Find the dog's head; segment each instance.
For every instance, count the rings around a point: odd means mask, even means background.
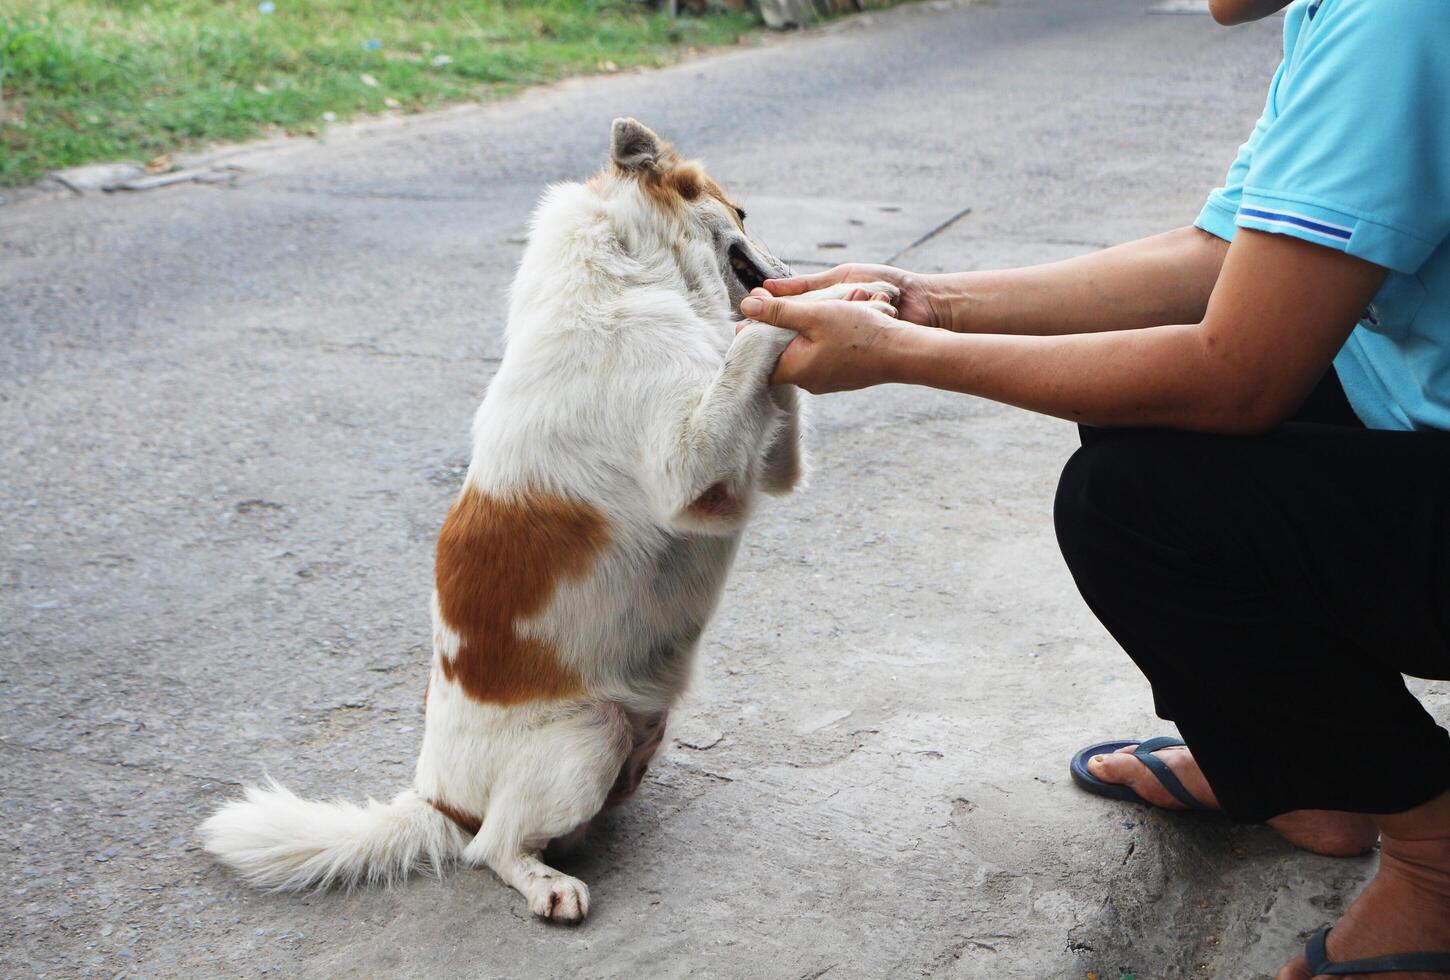
[[[671,234],[679,237],[674,246],[708,249],[713,256],[713,272],[718,273],[733,312],[743,298],[766,279],[791,275],[791,270],[748,235],[745,229],[745,211],[733,202],[698,162],[682,160],[670,144],[632,117],[614,120],[611,133],[611,160],[606,173],[626,192],[636,192],[644,203],[664,216]]]

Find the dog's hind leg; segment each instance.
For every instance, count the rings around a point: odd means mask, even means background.
[[[594,817],[601,809],[629,754],[632,740],[629,720],[618,705],[593,702],[538,730],[526,749],[515,754],[493,793],[480,831],[463,852],[464,862],[487,866],[525,897],[532,913],[552,922],[575,923],[583,920],[589,910],[589,890],[585,883],[545,864],[539,855],[552,839],[567,836]]]
[[[570,924],[581,922],[589,912],[589,888],[583,881],[552,868],[540,859],[540,849],[487,840],[481,834],[474,843],[483,845],[476,849],[471,846],[464,858],[476,864],[486,864],[505,882],[524,896],[532,913],[549,921]],[[492,844],[493,850],[486,850]]]

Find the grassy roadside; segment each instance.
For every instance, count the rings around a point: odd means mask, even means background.
[[[728,43],[757,28],[753,18],[737,12],[671,19],[630,0],[261,0],[3,0],[0,17],[0,187],[30,183],[49,170],[100,160],[148,158],[211,141],[237,141],[272,131],[312,132],[329,119],[392,109],[415,111],[458,100],[495,98],[524,86],[576,74],[667,63],[692,48]]]

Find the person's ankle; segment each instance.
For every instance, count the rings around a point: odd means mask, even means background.
[[[1446,905],[1450,905],[1450,839],[1432,840],[1406,840],[1385,836],[1381,839],[1381,860],[1383,868],[1414,885],[1416,889]]]

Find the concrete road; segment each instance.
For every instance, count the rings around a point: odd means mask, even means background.
[[[1163,816],[1079,795],[1065,775],[1069,752],[1093,738],[1160,731],[1144,683],[1080,603],[1054,546],[1049,514],[1056,473],[1076,442],[1071,426],[961,397],[893,388],[816,400],[815,477],[808,491],[768,507],[752,530],[670,743],[633,803],[599,821],[593,843],[565,865],[593,886],[594,917],[580,929],[545,928],[490,874],[471,870],[386,891],[283,896],[251,892],[197,851],[196,823],[240,782],[269,772],[304,794],[386,797],[406,783],[420,734],[432,541],[468,458],[467,424],[501,351],[502,308],[528,210],[545,182],[587,176],[601,163],[610,118],[635,114],[707,160],[781,252],[806,264],[856,256],[931,270],[1042,261],[1188,222],[1250,128],[1276,57],[1278,22],[1226,32],[1203,16],[1155,13],[1153,0],[1002,0],[910,7],[648,73],[575,81],[500,105],[365,125],[229,156],[244,171],[234,185],[185,185],[132,196],[28,197],[0,208],[0,601],[3,698],[0,973],[7,976],[824,977],[1263,977],[1345,904],[1372,864],[1295,855],[1266,830]],[[1426,692],[1442,718],[1450,702],[1444,685]]]

